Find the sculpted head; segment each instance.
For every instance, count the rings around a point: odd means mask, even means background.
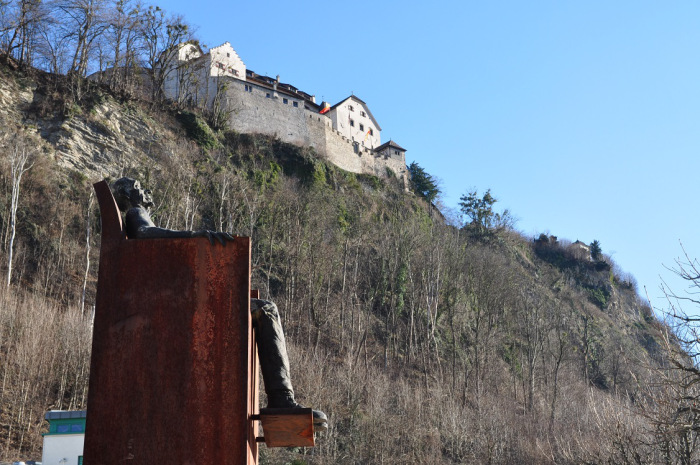
[[[147,189],[143,189],[139,181],[126,177],[124,177],[117,180],[111,185],[111,189],[116,202],[120,210],[124,212],[132,208],[139,206],[147,208],[153,206],[151,191]]]

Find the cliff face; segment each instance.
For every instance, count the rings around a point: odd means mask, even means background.
[[[141,159],[146,155],[158,152],[162,146],[162,141],[174,140],[173,122],[166,117],[158,124],[137,103],[127,102],[122,103],[100,90],[92,83],[83,83],[89,95],[79,104],[70,102],[67,94],[70,90],[64,78],[41,75],[30,77],[5,69],[0,82],[0,122],[7,128],[22,128],[28,133],[37,133],[45,143],[44,150],[61,167],[78,171],[90,179],[98,179],[122,170]]]

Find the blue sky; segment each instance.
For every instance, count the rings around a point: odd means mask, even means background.
[[[680,240],[692,256],[700,256],[700,222],[694,197],[696,177],[700,176],[700,2],[602,1],[571,2],[555,1],[356,1],[238,2],[171,0],[159,4],[170,13],[181,14],[196,30],[201,42],[210,47],[229,41],[250,70],[276,77],[333,104],[353,93],[366,102],[382,127],[382,142],[392,139],[407,149],[407,162],[415,161],[441,181],[444,205],[457,209],[459,197],[470,189],[490,190],[499,200],[496,207],[509,209],[519,220],[516,228],[531,238],[544,232],[571,240],[600,241],[603,251],[647,288],[653,304],[661,307],[660,276],[681,292],[686,286],[666,270],[681,253]]]

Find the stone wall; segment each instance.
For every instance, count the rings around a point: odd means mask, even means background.
[[[270,89],[237,79],[228,79],[227,101],[228,109],[231,113],[229,120],[231,128],[239,132],[252,133],[262,133],[277,137],[281,140],[300,145],[310,145],[314,146],[309,135],[308,125],[305,119],[304,100],[276,94]]]
[[[380,154],[375,154],[373,168],[375,175],[382,177],[387,176],[386,168],[390,169],[397,177],[404,180],[404,185],[408,186],[408,172],[404,156]]]
[[[251,82],[228,78],[227,101],[228,109],[231,113],[229,119],[230,127],[238,132],[249,133],[260,133],[276,137],[285,142],[314,148],[320,157],[349,172],[370,174],[382,177],[388,176],[386,168],[390,168],[399,178],[407,179],[405,160],[403,156],[398,157],[375,153],[359,142],[355,143],[332,128],[332,120],[326,116],[304,108],[304,100]]]

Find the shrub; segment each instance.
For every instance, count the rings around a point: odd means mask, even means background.
[[[185,130],[188,137],[196,142],[201,147],[206,150],[213,149],[217,144],[216,137],[211,129],[204,120],[192,112],[182,111],[177,114],[177,119],[181,124]]]

